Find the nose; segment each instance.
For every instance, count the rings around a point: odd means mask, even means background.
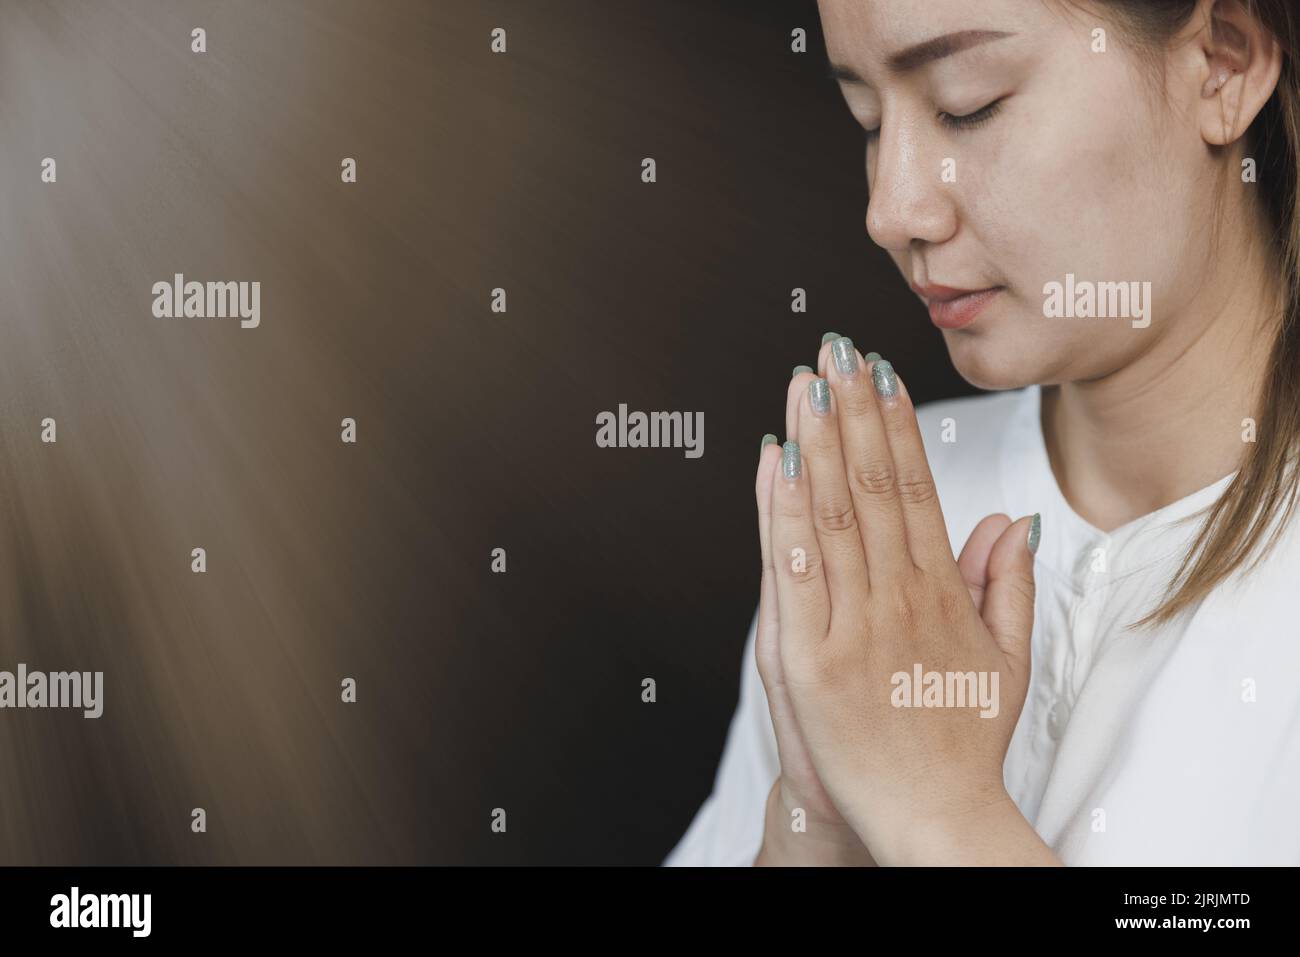
[[[943,151],[927,141],[916,123],[904,121],[889,127],[882,124],[874,160],[868,167],[869,199],[866,216],[866,230],[874,242],[889,251],[905,252],[917,242],[936,244],[949,239],[958,227],[954,192],[957,183],[946,181],[945,171],[955,171],[955,159],[939,155]]]

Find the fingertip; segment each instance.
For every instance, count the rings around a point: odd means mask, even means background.
[[[755,475],[755,493],[758,510],[761,516],[770,511],[771,498],[777,461],[781,457],[779,452],[769,452],[769,446],[780,450],[776,436],[764,435],[760,450],[760,456]]]
[[[1008,526],[999,542],[1001,557],[998,562],[1000,568],[1010,571],[1018,567],[1028,569],[1031,579],[1036,565],[1035,557],[1041,541],[1041,514],[1036,512],[1030,515],[1023,516]]]
[[[817,372],[819,376],[825,377],[831,351],[831,344],[834,340],[828,340],[824,339],[822,345],[819,350],[817,362]]]
[[[1030,549],[1030,535],[1035,525],[1034,519],[1038,512],[1011,521],[1003,527],[993,543],[989,560],[990,576],[999,577],[1023,567],[1033,565],[1037,543]],[[995,516],[988,516],[980,522],[980,526],[989,523],[988,531],[991,533],[997,526],[994,522]]]
[[[816,377],[814,372],[809,366],[796,366],[788,386],[789,394],[797,395],[807,388],[807,382]]]
[[[882,403],[889,405],[900,400],[902,396],[901,381],[891,362],[882,358],[872,362],[870,366],[870,374],[873,387],[878,398]]]
[[[782,477],[792,482],[799,480],[802,474],[802,457],[799,445],[796,441],[787,440],[782,447],[781,464]]]
[[[825,418],[831,414],[832,394],[827,379],[818,377],[811,380],[805,390],[807,411],[814,418]],[[801,404],[801,411],[805,408]]]

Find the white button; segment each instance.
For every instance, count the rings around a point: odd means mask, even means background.
[[[1059,741],[1063,735],[1069,716],[1069,709],[1063,701],[1057,699],[1049,709],[1047,720],[1047,727],[1050,737],[1055,741]]]

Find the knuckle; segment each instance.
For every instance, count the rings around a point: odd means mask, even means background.
[[[1005,582],[1005,586],[1009,589],[1013,597],[1013,602],[1022,608],[1034,608],[1036,590],[1033,581],[1017,576]]]
[[[863,383],[846,382],[841,387],[836,397],[840,401],[844,414],[851,416],[865,415],[874,412],[875,402],[870,390]]]
[[[970,604],[969,592],[962,586],[961,590],[947,587],[940,588],[938,592],[938,603],[939,609],[945,621],[956,621],[966,605]]]
[[[823,642],[810,662],[814,679],[823,687],[832,687],[842,680],[845,673],[845,665],[842,654],[837,653],[834,645],[829,642]]]
[[[855,511],[852,503],[836,497],[819,502],[816,507],[815,517],[819,530],[832,533],[846,532],[855,529],[857,524]]]
[[[802,549],[802,554],[796,558],[792,555],[789,567],[791,581],[797,585],[810,585],[817,581],[822,572],[822,561],[820,552],[815,549]]]
[[[916,418],[916,413],[910,402],[900,390],[895,396],[891,410],[883,416],[886,431],[890,438],[907,434],[912,429],[917,427]]]
[[[884,460],[874,460],[858,464],[853,470],[853,480],[857,489],[866,495],[873,498],[888,499],[897,494],[896,473],[892,463]]]
[[[846,664],[843,656],[830,640],[821,640],[803,653],[792,655],[790,660],[783,659],[782,666],[787,678],[800,685],[817,687],[823,689],[834,686],[843,679],[846,672]]]
[[[805,519],[805,512],[803,502],[799,497],[782,495],[777,498],[773,505],[773,517],[796,522]]]
[[[899,476],[896,483],[900,499],[905,503],[911,505],[924,505],[933,502],[937,497],[936,487],[932,477],[922,472],[910,472]]]
[[[906,629],[917,623],[920,617],[920,609],[918,600],[912,588],[906,585],[896,589],[893,593],[891,601],[891,607],[895,620],[901,628]]]

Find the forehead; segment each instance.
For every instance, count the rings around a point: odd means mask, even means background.
[[[885,72],[888,58],[897,52],[944,36],[975,31],[992,31],[1010,33],[1032,33],[1043,27],[1045,18],[1050,17],[1049,0],[817,0],[830,63],[850,66],[869,79],[879,79]]]

